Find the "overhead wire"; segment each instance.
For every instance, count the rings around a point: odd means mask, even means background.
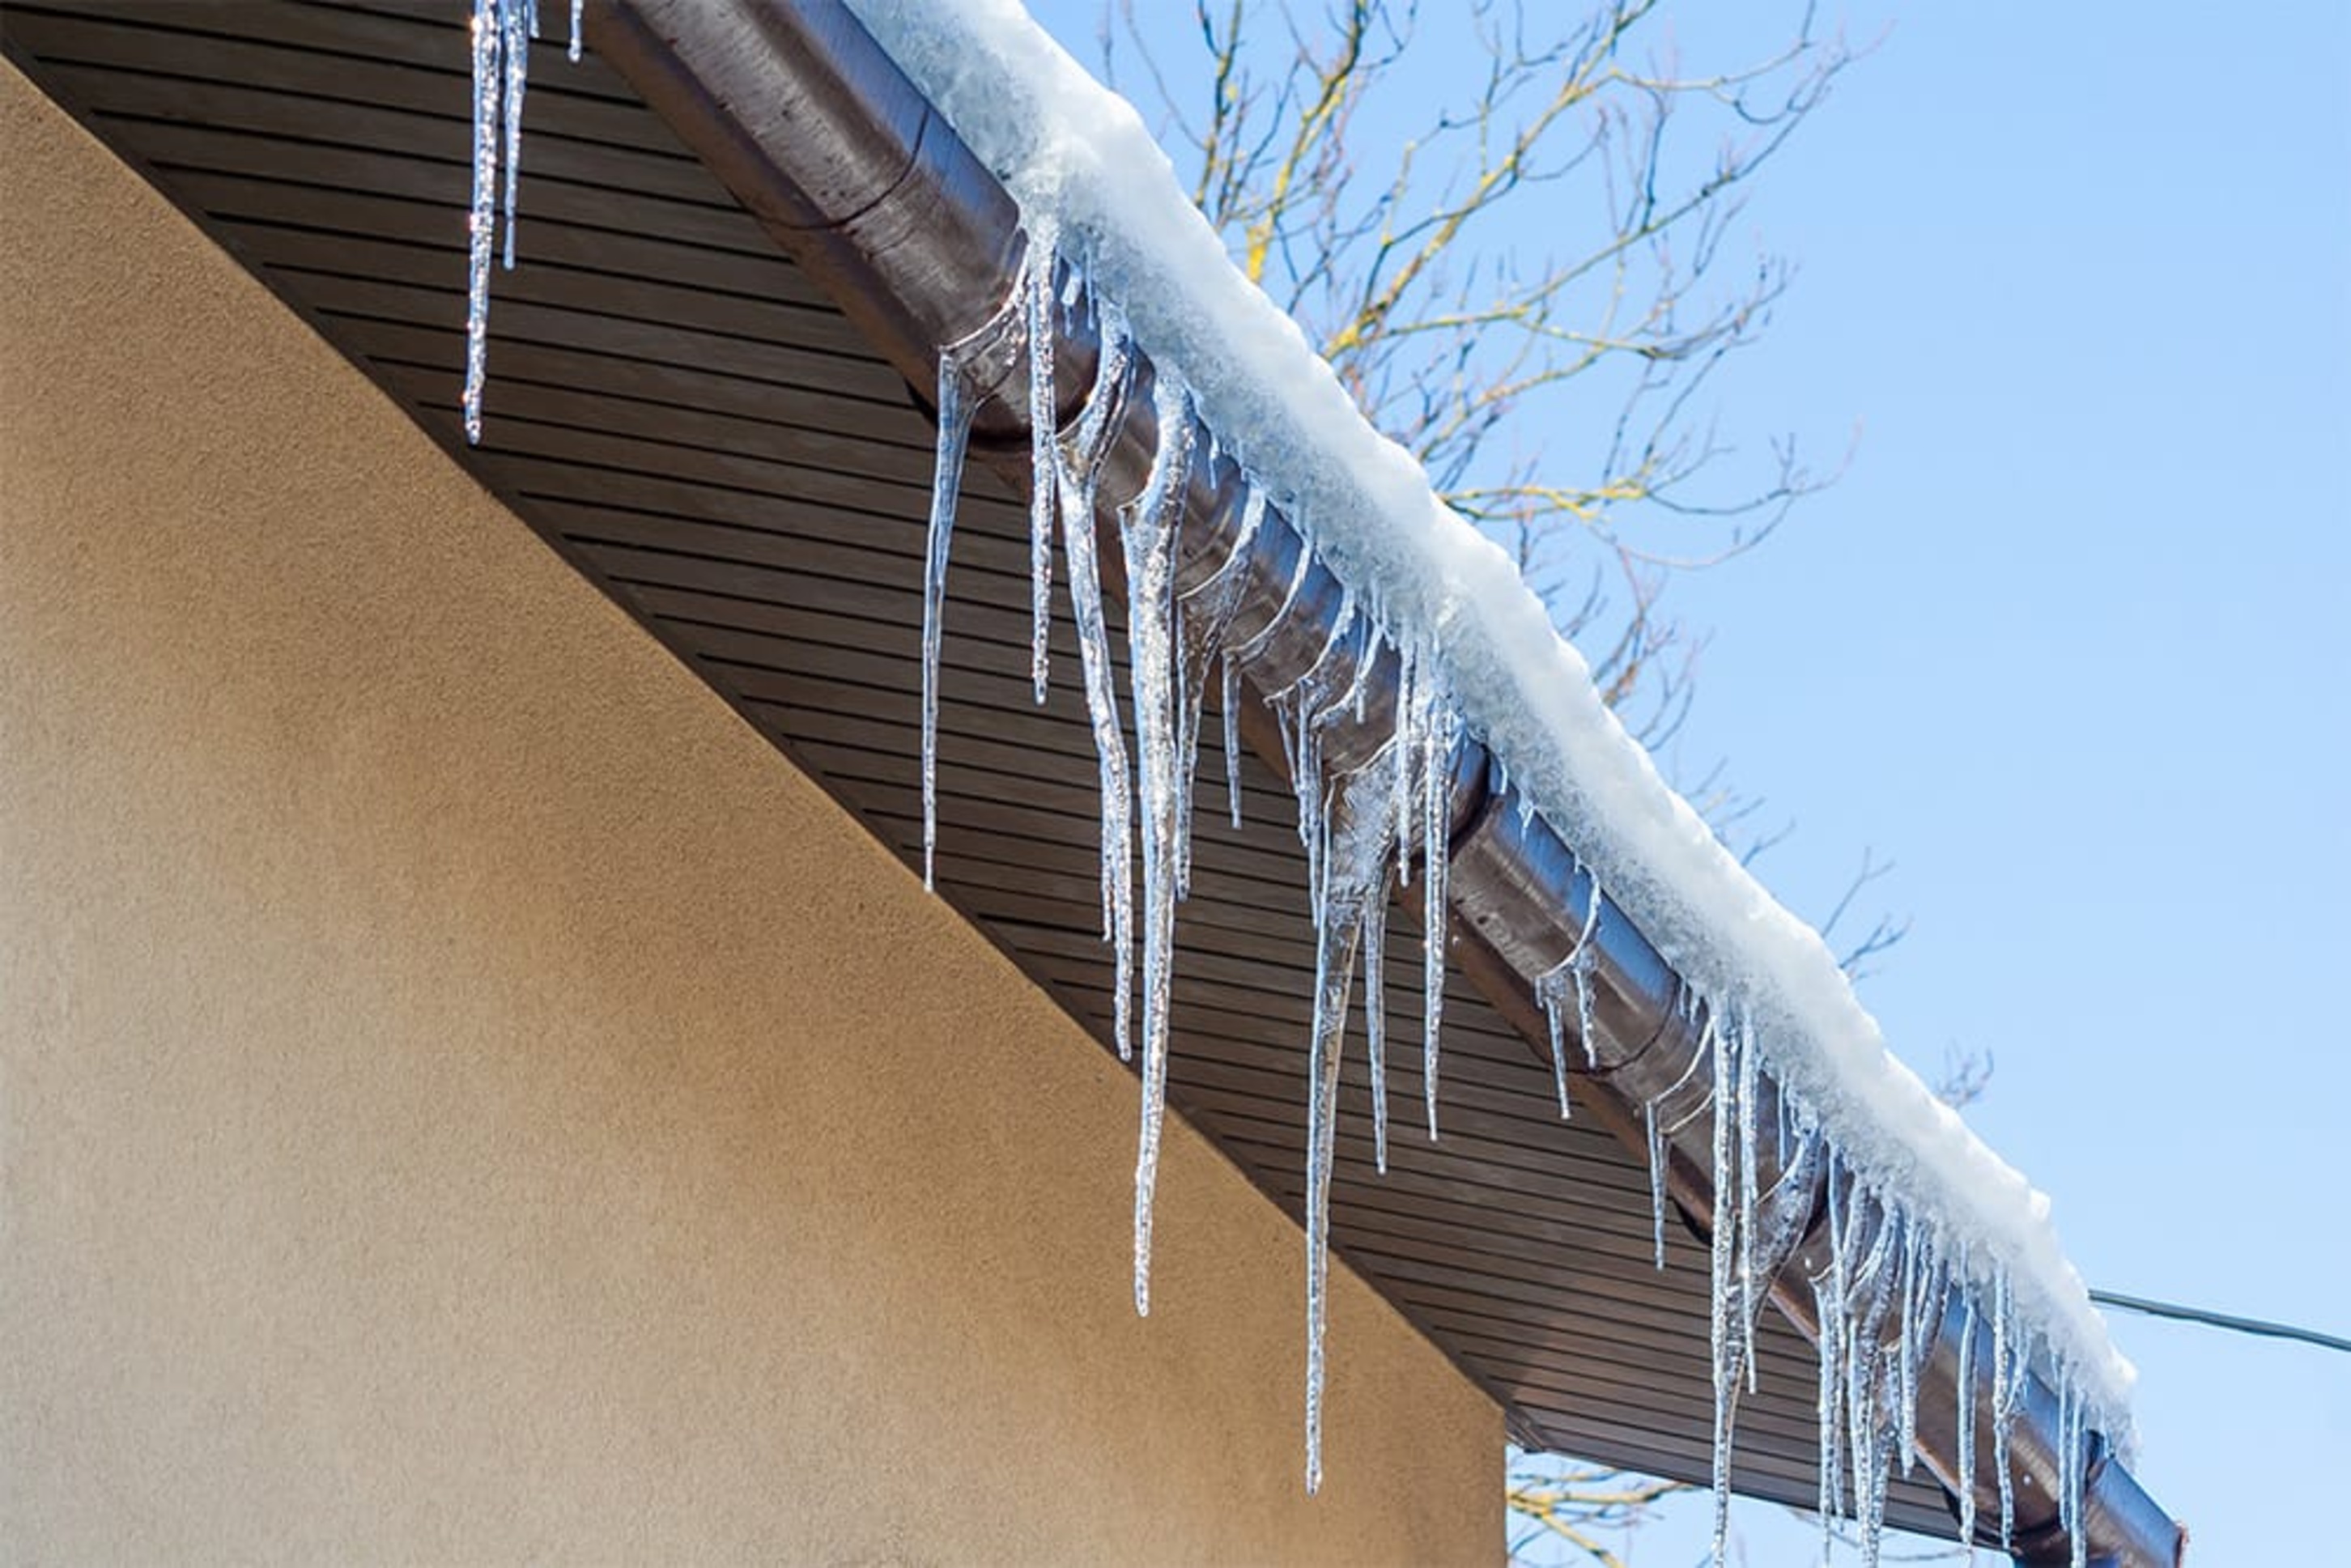
[[[2258,1336],[2289,1340],[2351,1354],[2351,1339],[2296,1325],[2222,1313],[2203,1309],[2093,1289],[2088,1294],[2095,1303],[2134,1312]]]

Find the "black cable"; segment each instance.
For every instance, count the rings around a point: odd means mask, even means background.
[[[2351,1354],[2351,1340],[2301,1327],[2226,1314],[2175,1304],[2095,1290],[2088,1292],[2093,1302],[2152,1316],[2224,1329],[2254,1335],[2291,1340]]]

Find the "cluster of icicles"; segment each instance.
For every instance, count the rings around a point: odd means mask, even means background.
[[[1054,538],[1060,538],[1100,774],[1102,928],[1114,957],[1114,1039],[1123,1060],[1140,1056],[1142,1106],[1134,1207],[1134,1304],[1148,1313],[1153,1207],[1166,1092],[1176,906],[1189,893],[1194,791],[1208,679],[1220,677],[1227,805],[1239,826],[1239,679],[1285,620],[1314,558],[1302,550],[1281,610],[1251,635],[1234,635],[1249,544],[1268,513],[1262,491],[1249,490],[1224,567],[1187,592],[1176,591],[1177,538],[1193,465],[1217,455],[1196,452],[1193,403],[1180,379],[1162,368],[1147,381],[1156,442],[1144,489],[1118,510],[1136,756],[1130,766],[1103,603],[1095,522],[1102,474],[1143,369],[1114,305],[1093,306],[1071,270],[1058,291],[1051,235],[1035,232],[1013,307],[971,341],[941,354],[938,439],[925,581],[922,793],[926,885],[935,845],[937,686],[946,571],[967,434],[980,390],[974,366],[997,366],[1008,341],[1027,344],[1031,430],[1032,677],[1038,701],[1046,697]],[[1395,733],[1367,767],[1333,780],[1322,763],[1324,735],[1334,723],[1364,717],[1369,677],[1385,634],[1347,597],[1318,657],[1299,678],[1261,695],[1281,727],[1306,858],[1318,959],[1310,1067],[1308,1488],[1319,1486],[1329,1197],[1334,1154],[1340,1054],[1355,967],[1364,969],[1378,1164],[1386,1168],[1385,1013],[1378,997],[1391,880],[1411,885],[1417,845],[1444,842],[1458,726],[1427,648],[1400,647],[1404,683]],[[1426,925],[1424,1076],[1428,1131],[1435,1136],[1447,897],[1443,853],[1420,857],[1421,909]],[[1100,350],[1096,382],[1066,440],[1057,429],[1051,352],[1060,311],[1093,308]]]
[[[972,415],[1009,360],[1028,354],[1034,693],[1045,700],[1055,539],[1059,538],[1099,767],[1102,925],[1115,967],[1115,1041],[1123,1060],[1140,1054],[1141,1120],[1134,1187],[1134,1291],[1138,1312],[1149,1312],[1153,1205],[1165,1105],[1176,909],[1189,890],[1194,789],[1209,676],[1220,679],[1226,801],[1238,827],[1240,681],[1284,623],[1315,559],[1310,531],[1279,613],[1248,634],[1236,634],[1244,560],[1270,507],[1251,484],[1224,566],[1179,594],[1176,569],[1186,486],[1197,453],[1193,400],[1171,367],[1144,365],[1116,306],[1086,288],[1047,222],[1031,219],[1028,261],[1010,305],[987,329],[940,355],[938,438],[924,581],[922,759],[925,883],[935,856],[937,680],[955,507]],[[1725,1561],[1729,1473],[1737,1401],[1756,1385],[1756,1328],[1772,1283],[1812,1235],[1825,1239],[1828,1265],[1806,1277],[1818,1327],[1819,1509],[1826,1542],[1849,1521],[1870,1563],[1877,1562],[1888,1482],[1917,1463],[1920,1384],[1949,1313],[1958,1313],[1954,1454],[1961,1539],[1975,1538],[1978,1435],[1988,1428],[2005,1545],[2015,1523],[2010,1435],[2029,1387],[2034,1345],[2000,1264],[1980,1266],[1849,1169],[1812,1114],[1762,1072],[1761,1051],[1729,1009],[1687,1001],[1702,1043],[1680,1081],[1645,1103],[1656,1259],[1664,1267],[1669,1145],[1684,1132],[1711,1124],[1714,1561]],[[1385,1174],[1388,1145],[1383,961],[1387,908],[1416,878],[1424,946],[1423,1082],[1427,1135],[1437,1138],[1451,777],[1465,732],[1432,642],[1384,625],[1347,589],[1320,655],[1299,678],[1257,694],[1280,724],[1307,864],[1316,953],[1307,1134],[1306,1487],[1320,1487],[1329,1233],[1342,1051],[1355,968],[1363,967],[1375,1164]],[[535,0],[475,0],[472,31],[474,132],[465,431],[479,440],[490,277],[499,230],[511,268],[523,106]],[[1102,470],[1131,402],[1145,386],[1158,436],[1144,488],[1119,510],[1135,757],[1129,757],[1104,608],[1096,520]],[[1604,896],[1595,878],[1573,956],[1532,985],[1546,1019],[1561,1115],[1570,1114],[1568,1038],[1598,1067],[1593,942]],[[1366,765],[1336,776],[1322,760],[1327,732],[1366,716],[1368,677],[1384,646],[1397,652],[1395,730]],[[2058,1374],[2059,1515],[2080,1565],[2087,1408],[2071,1375]],[[1086,314],[1099,346],[1097,381],[1072,428],[1058,427],[1051,354],[1060,322]],[[1989,1281],[1992,1306],[1981,1322],[1971,1285]],[[570,56],[580,57],[580,5],[573,0]]]
[[[1012,302],[987,329],[941,353],[937,451],[924,581],[922,773],[925,883],[935,851],[938,670],[950,549],[967,430],[987,381],[1025,348],[1030,452],[1031,678],[1037,701],[1046,700],[1055,538],[1059,538],[1099,767],[1102,932],[1114,957],[1114,1040],[1123,1059],[1141,1058],[1142,1105],[1134,1196],[1134,1297],[1148,1312],[1153,1202],[1165,1102],[1176,908],[1189,892],[1191,819],[1209,679],[1220,681],[1227,802],[1240,822],[1237,719],[1245,675],[1279,724],[1305,857],[1316,951],[1313,1016],[1308,1047],[1306,1486],[1320,1485],[1329,1221],[1342,1054],[1356,968],[1361,966],[1375,1166],[1385,1174],[1388,1145],[1383,956],[1389,903],[1416,882],[1424,945],[1423,1080],[1427,1135],[1437,1138],[1452,774],[1464,732],[1435,648],[1382,625],[1348,590],[1303,675],[1267,687],[1251,674],[1316,559],[1309,538],[1276,616],[1246,632],[1235,622],[1250,544],[1270,512],[1263,490],[1249,483],[1223,563],[1194,589],[1177,591],[1178,538],[1197,427],[1190,397],[1177,374],[1154,366],[1146,382],[1156,445],[1144,488],[1115,513],[1125,579],[1134,758],[1131,767],[1103,606],[1096,518],[1102,469],[1142,369],[1117,305],[1094,297],[1058,255],[1050,225],[1036,222]],[[2032,1346],[2001,1270],[1992,1270],[1994,1305],[1980,1334],[1965,1259],[1855,1176],[1811,1113],[1763,1073],[1762,1052],[1731,1009],[1690,1002],[1699,1044],[1682,1080],[1645,1104],[1656,1266],[1664,1267],[1668,1144],[1710,1119],[1716,1558],[1723,1560],[1736,1405],[1755,1385],[1755,1333],[1771,1285],[1810,1235],[1825,1238],[1828,1266],[1807,1282],[1819,1326],[1820,1513],[1828,1532],[1850,1520],[1868,1562],[1877,1562],[1890,1479],[1916,1469],[1920,1384],[1950,1311],[1960,1313],[1955,1444],[1963,1536],[1974,1534],[1977,1342],[1990,1339],[1988,1433],[2000,1482],[2002,1542],[2015,1526],[2009,1438],[2027,1390]],[[1532,986],[1545,1014],[1561,1117],[1571,1114],[1569,1039],[1598,1067],[1594,936],[1604,894],[1594,878],[1573,955]],[[1395,728],[1367,763],[1343,774],[1324,766],[1322,742],[1333,725],[1365,721],[1368,680],[1384,647],[1398,653]],[[1055,410],[1052,346],[1067,318],[1082,314],[1099,345],[1096,382],[1066,430]],[[2064,1380],[2062,1453],[2084,1453],[2085,1406]],[[2058,1487],[2064,1525],[2081,1556],[2079,1464]]]

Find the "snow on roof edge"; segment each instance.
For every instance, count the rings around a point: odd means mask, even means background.
[[[1772,1071],[1809,1104],[1862,1179],[1964,1240],[1980,1284],[2004,1264],[2020,1307],[2112,1435],[2126,1434],[2133,1369],[2117,1351],[2050,1222],[2050,1200],[1988,1147],[1894,1055],[1820,935],[1778,903],[1728,851],[1601,701],[1588,668],[1503,551],[1441,502],[1415,458],[1371,425],[1295,323],[1239,272],[1134,109],[1097,81],[1012,0],[848,0],[849,6],[1032,218],[1050,215],[1093,287],[1121,303],[1139,347],[1184,378],[1207,424],[1399,642],[1422,637],[1439,651],[1463,716],[1657,950],[1709,1000],[1746,1019]]]

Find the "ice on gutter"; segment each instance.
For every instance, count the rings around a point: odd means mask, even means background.
[[[1603,704],[1588,670],[1502,550],[1440,502],[1414,458],[1371,426],[1296,325],[1233,266],[1219,236],[1183,193],[1172,166],[1134,109],[1080,68],[1013,0],[851,0],[851,8],[1011,193],[1033,225],[1046,222],[1092,288],[1119,304],[1137,347],[1182,378],[1206,423],[1273,502],[1309,531],[1317,551],[1392,635],[1435,647],[1460,716],[1666,957],[1725,1015],[1738,1018],[1779,1079],[1800,1095],[1856,1173],[1966,1242],[1983,1283],[2003,1264],[2025,1317],[2091,1396],[2095,1416],[2119,1429],[2132,1377],[2051,1227],[2048,1200],[1990,1150],[1889,1050],[1821,936],[1779,904],[1732,856]]]
[[[1713,1112],[1713,1271],[1718,1490],[1726,1473],[1738,1385],[1752,1375],[1753,1315],[1767,1282],[1813,1215],[1810,1183],[1759,1183],[1759,1170],[1825,1176],[1830,1268],[1812,1282],[1820,1311],[1823,1511],[1874,1517],[1896,1463],[1910,1460],[1922,1352],[1949,1280],[1967,1280],[1985,1322],[1985,1406],[2004,1494],[2008,1426],[2030,1362],[2046,1356],[2059,1391],[2060,1511],[2078,1552],[2085,1424],[2126,1431],[2127,1371],[2058,1247],[2044,1201],[1888,1054],[1826,946],[1778,906],[1658,777],[1502,553],[1447,509],[1402,449],[1377,436],[1285,316],[1233,267],[1127,104],[1099,87],[1007,0],[953,7],[914,0],[852,0],[851,6],[1021,205],[1031,259],[988,340],[945,347],[925,662],[933,665],[959,467],[967,359],[1032,354],[1035,396],[1058,310],[1093,317],[1104,350],[1094,395],[1073,432],[1052,432],[1049,401],[1029,410],[1036,430],[1033,564],[1041,614],[1058,528],[1080,634],[1103,789],[1103,920],[1119,957],[1121,1051],[1140,1043],[1144,1113],[1137,1174],[1135,1286],[1147,1311],[1151,1195],[1165,1076],[1175,908],[1186,874],[1203,685],[1219,657],[1227,685],[1252,662],[1214,581],[1178,600],[1169,568],[1195,413],[1251,486],[1249,517],[1279,508],[1346,587],[1322,663],[1275,693],[1305,842],[1319,953],[1310,1051],[1310,1485],[1318,1471],[1322,1292],[1339,1045],[1358,956],[1376,974],[1391,870],[1413,875],[1415,848],[1438,841],[1446,758],[1458,726],[1479,739],[1590,873],[1593,918],[1604,888],[1691,988],[1705,1031],[1690,1076],[1647,1107],[1655,1176],[1660,1120],[1694,1099]],[[468,433],[477,417],[492,230],[504,174],[508,246],[529,0],[478,0]],[[1130,776],[1093,561],[1094,480],[1140,350],[1161,433],[1150,483],[1122,512],[1139,756]],[[1403,694],[1393,743],[1358,771],[1332,777],[1319,754],[1325,725],[1353,708],[1359,722],[1372,649],[1401,652]],[[1446,856],[1419,854],[1431,1012],[1424,1045],[1433,1134]],[[1562,968],[1535,986],[1564,1077],[1564,1022],[1591,1043],[1587,976]],[[1966,1361],[1959,1412],[1961,1508],[1971,1507],[1975,1424]],[[1140,1020],[1124,1010],[1134,944],[1142,944]],[[1384,1097],[1374,1091],[1375,1145],[1385,1148]],[[1144,887],[1132,888],[1132,842],[1140,841]]]

